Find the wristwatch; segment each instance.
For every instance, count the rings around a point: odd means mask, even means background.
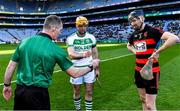
[[[4,87],[5,86],[7,87],[11,85],[11,83],[8,84],[4,83]]]

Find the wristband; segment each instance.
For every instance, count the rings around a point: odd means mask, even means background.
[[[4,87],[5,86],[7,87],[11,85],[11,83],[8,84],[4,83]]]
[[[93,69],[93,65],[88,65],[88,67],[92,70],[88,71],[91,72]]]

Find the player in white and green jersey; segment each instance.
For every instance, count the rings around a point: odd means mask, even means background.
[[[73,47],[75,53],[81,54],[85,53],[86,52],[90,52],[90,53],[92,52],[92,48],[96,47],[96,41],[95,37],[87,32],[86,31],[85,36],[81,36],[77,33],[79,32],[77,32],[73,34],[67,38],[67,43],[69,47]],[[87,57],[83,57],[83,54],[82,57],[83,58],[76,59],[78,58],[72,58],[72,62],[73,62],[75,66],[85,66],[89,65],[93,58],[92,57],[92,56]]]
[[[67,40],[68,49],[68,53],[74,64],[74,66],[79,67],[84,67],[89,65],[93,59],[98,59],[98,52],[96,46],[96,40],[94,36],[86,31],[88,26],[88,21],[86,17],[80,16],[76,18],[76,24],[77,32],[76,32],[68,37]],[[86,110],[90,111],[91,109],[92,111],[92,102],[93,88],[93,84],[95,81],[97,76],[99,76],[99,69],[97,66],[96,70],[93,70],[85,75],[81,77],[77,78],[70,78],[70,82],[73,84],[74,96],[73,94],[74,102],[76,110],[80,110],[81,108],[81,101],[80,90],[81,84],[84,84],[85,82],[85,102]]]

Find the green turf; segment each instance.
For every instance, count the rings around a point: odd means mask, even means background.
[[[109,60],[101,62],[101,74],[100,79],[102,86],[102,88],[99,87],[97,83],[95,83],[94,92],[94,99],[93,103],[94,105],[94,109],[101,110],[141,110],[141,105],[137,93],[136,88],[133,82],[134,81],[133,76],[135,59],[135,55],[130,55],[125,57]],[[161,74],[160,87],[159,92],[157,100],[157,108],[160,110],[180,110],[180,100],[179,102],[180,94],[180,69],[179,71],[180,65],[180,45],[176,45],[164,52],[160,56]],[[58,72],[53,74],[53,84],[49,89],[51,100],[51,109],[56,110],[69,110],[74,109],[72,98],[72,88],[69,82],[69,77],[63,72]],[[98,47],[99,53],[101,60],[103,60],[119,56],[125,55],[130,53],[128,52],[124,44],[116,46]],[[11,56],[12,55],[0,55],[0,83],[2,83],[5,69]],[[0,110],[9,109],[13,109],[13,97],[8,103],[3,99],[2,94],[0,96]],[[4,44],[0,49],[0,51],[5,50],[12,50],[16,46],[7,45],[7,48]],[[82,96],[82,105],[84,110],[84,101],[83,103],[84,98]],[[1,93],[2,91],[3,87],[4,86],[0,86]],[[60,70],[57,66],[54,70]],[[13,85],[13,89],[15,89],[15,82]],[[83,93],[83,87],[82,90]]]

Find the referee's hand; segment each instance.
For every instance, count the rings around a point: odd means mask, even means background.
[[[3,92],[3,96],[5,99],[5,100],[9,101],[12,95],[12,90],[11,86],[4,86]]]

